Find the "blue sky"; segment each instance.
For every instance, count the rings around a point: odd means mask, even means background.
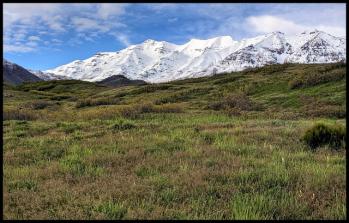
[[[4,26],[3,41],[5,58],[26,68],[38,70],[44,70],[52,68],[80,59],[85,59],[99,52],[120,50],[132,44],[138,44],[148,39],[161,40],[178,44],[182,44],[193,38],[200,39],[205,39],[218,36],[228,35],[237,40],[275,31],[280,31],[291,35],[314,29],[322,30],[336,36],[345,37],[346,28],[346,19],[345,4],[264,4],[241,4],[231,3],[209,4],[205,3],[189,4],[127,4],[105,3],[101,4],[93,3],[46,4],[38,3],[7,3],[3,5]]]

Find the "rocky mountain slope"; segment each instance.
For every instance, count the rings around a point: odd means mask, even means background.
[[[6,83],[16,85],[20,84],[24,82],[31,82],[42,81],[42,79],[41,79],[30,72],[26,69],[14,63],[12,63],[4,59],[3,60],[3,82]]]

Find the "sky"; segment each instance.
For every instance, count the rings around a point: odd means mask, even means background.
[[[186,4],[182,3],[133,4],[103,3],[64,3],[60,4],[48,3],[3,3],[3,57],[28,69],[39,70],[47,70],[73,61],[86,59],[99,52],[109,52],[121,50],[131,45],[141,43],[148,39],[171,42],[177,44],[183,44],[192,39],[205,39],[226,35],[230,36],[235,40],[239,40],[276,31],[281,31],[288,35],[298,34],[304,31],[317,29],[338,37],[346,37],[346,5],[341,3],[331,4],[320,3],[312,4],[278,4],[272,3],[268,4],[222,3],[217,4],[197,3]]]

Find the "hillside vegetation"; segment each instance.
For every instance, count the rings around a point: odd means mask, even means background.
[[[345,143],[336,148],[323,143],[314,150],[302,140],[308,129],[318,123],[336,126],[345,127],[346,111],[346,65],[342,63],[309,65],[293,64],[274,65],[210,77],[183,80],[167,83],[113,88],[82,81],[68,80],[28,83],[17,86],[3,85],[3,121],[4,219],[346,219],[346,172]]]

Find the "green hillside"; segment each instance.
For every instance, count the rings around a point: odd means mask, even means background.
[[[69,80],[28,83],[17,86],[4,85],[3,100],[4,210],[4,219],[214,219],[346,219],[346,169],[345,148],[335,149],[328,145],[312,150],[301,139],[307,129],[319,122],[331,125],[345,126],[346,114],[346,63],[309,65],[293,64],[274,65],[210,77],[183,80],[167,83],[113,88],[87,82]]]

